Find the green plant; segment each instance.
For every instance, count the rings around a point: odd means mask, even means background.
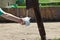
[[[60,38],[56,39],[56,38],[52,40],[60,40]]]

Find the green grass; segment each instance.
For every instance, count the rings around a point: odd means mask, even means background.
[[[49,4],[41,4],[40,7],[60,7],[60,3],[51,3]]]
[[[60,40],[60,38],[56,39],[56,38],[52,40]]]
[[[56,2],[60,2],[60,0],[39,0],[39,3],[49,3]]]
[[[17,6],[17,8],[26,8],[26,6]]]
[[[60,2],[60,0],[39,0],[39,3],[41,3],[40,7],[60,7],[60,3],[57,2]],[[17,6],[17,8],[26,8],[26,6]],[[49,4],[48,5],[48,3],[49,3]],[[55,4],[52,4],[53,3]]]
[[[42,7],[60,7],[60,5],[41,5],[43,6],[39,6]],[[26,8],[26,6],[17,6],[17,8]]]

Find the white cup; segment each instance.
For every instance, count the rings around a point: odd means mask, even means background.
[[[30,17],[26,17],[22,19],[24,20],[26,26],[29,26],[30,24],[30,20],[31,18]]]

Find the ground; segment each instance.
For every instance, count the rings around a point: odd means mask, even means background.
[[[23,25],[23,26],[18,23],[0,23],[0,40],[39,40],[40,38],[37,25],[36,23],[32,23],[30,24],[32,25],[28,26]],[[46,32],[47,39],[49,39],[60,38],[60,22],[47,22],[45,23],[44,21],[44,25]]]

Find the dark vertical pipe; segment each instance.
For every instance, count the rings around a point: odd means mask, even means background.
[[[46,35],[43,23],[41,16],[40,10],[39,9],[39,5],[38,0],[26,0],[26,2],[27,10],[31,8],[33,8],[35,13],[36,18],[39,31],[40,37],[41,35],[41,40],[46,40]]]
[[[38,1],[36,0],[36,2],[33,8],[35,13],[36,18],[39,31],[41,38],[41,40],[46,40],[46,35],[43,23],[41,16],[41,13],[40,13]]]

